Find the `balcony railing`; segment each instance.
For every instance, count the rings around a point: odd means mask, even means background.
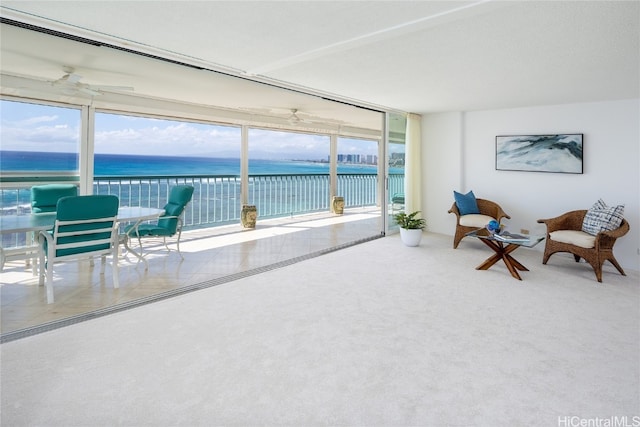
[[[162,208],[166,202],[171,187],[178,184],[186,184],[194,186],[193,198],[184,215],[184,229],[219,226],[239,222],[241,211],[241,179],[236,176],[180,176],[103,176],[94,178],[93,194],[113,194],[119,198],[121,206],[136,206]],[[257,207],[259,218],[271,218],[326,211],[330,210],[329,189],[329,176],[312,174],[281,174],[277,175],[249,175],[248,203]],[[31,214],[30,199],[30,186],[36,184],[63,182],[78,182],[77,178],[65,177],[61,179],[52,176],[45,180],[25,176],[14,180],[3,179],[0,188],[1,206],[0,215],[27,215]],[[344,197],[346,208],[373,206],[378,204],[378,176],[374,174],[338,174],[337,195]],[[7,248],[24,245],[27,237],[23,234],[2,235],[2,247]],[[389,195],[402,191],[404,175],[395,173],[389,177]]]
[[[162,208],[166,202],[171,186],[179,184],[194,185],[194,195],[185,215],[185,227],[200,228],[239,222],[241,210],[240,199],[241,181],[239,176],[187,176],[101,176],[94,179],[93,194],[113,194],[119,197],[121,206],[137,206]],[[329,192],[329,175],[317,174],[277,174],[273,175],[249,175],[248,204],[257,206],[259,218],[268,218],[297,215],[315,212],[328,211],[330,207]],[[346,208],[373,206],[378,205],[378,176],[374,174],[338,174],[337,195],[344,197]],[[27,177],[23,177],[12,182],[3,180],[0,192],[2,203],[1,214],[30,214],[30,186],[43,181]],[[392,174],[389,178],[389,195],[402,191],[404,174]],[[53,176],[46,182],[61,182]],[[66,177],[61,181],[68,182],[73,180]]]

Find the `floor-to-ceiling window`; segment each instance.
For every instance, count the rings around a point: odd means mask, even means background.
[[[393,215],[404,210],[405,204],[405,154],[406,132],[406,115],[395,113],[389,113],[387,136],[388,141],[387,146],[387,174],[388,180],[387,184],[388,204],[388,222],[390,230],[396,230],[397,226],[393,220]]]
[[[0,135],[0,168],[4,184],[2,188],[1,214],[13,214],[23,210],[30,211],[28,187],[41,181],[56,182],[78,182],[80,162],[81,130],[81,109],[57,104],[39,104],[9,100],[0,100],[0,114],[1,118]]]
[[[342,137],[337,139],[337,169],[338,175],[337,194],[345,198],[345,206],[350,207],[379,206],[378,182],[379,170],[378,165],[379,142],[373,140],[346,138]]]
[[[249,203],[257,204],[260,219],[316,212],[330,212],[331,175],[337,175],[339,194],[354,203],[346,207],[368,208],[351,215],[330,218],[340,224],[326,240],[314,238],[313,242],[335,246],[379,235],[379,215],[376,211],[377,150],[380,142],[364,138],[338,137],[334,134],[277,130],[147,115],[97,110],[85,105],[73,109],[64,106],[3,101],[2,147],[3,212],[7,213],[5,199],[6,178],[12,168],[44,181],[59,180],[82,181],[81,172],[89,173],[87,192],[118,194],[121,206],[162,206],[166,201],[169,186],[179,183],[189,183],[195,186],[194,198],[185,217],[185,225],[190,228],[200,228],[223,223],[237,224],[240,217],[243,131],[247,131],[250,186],[245,189]],[[129,283],[119,292],[103,286],[94,288],[106,293],[94,296],[99,299],[105,297],[108,305],[134,297],[136,291],[124,296]],[[146,273],[125,261],[129,274],[123,269],[122,278],[146,281]],[[290,229],[303,231],[326,225],[326,220]],[[304,239],[303,249],[313,252],[325,248]],[[82,312],[84,302],[77,306],[69,299],[70,315]],[[26,205],[31,181],[20,181]],[[20,283],[12,282],[3,292],[19,292]],[[174,262],[176,257],[157,256],[156,263]],[[14,266],[10,275],[24,273],[22,266]],[[37,288],[24,288],[27,294],[37,296]],[[62,281],[65,286],[85,286],[84,282],[71,283]],[[179,286],[194,279],[180,276]],[[31,283],[35,278],[27,274],[24,280]],[[20,114],[18,106],[32,110]],[[293,253],[297,256],[305,252],[301,249]],[[155,287],[163,279],[155,278]],[[7,114],[8,107],[16,107]]]
[[[189,227],[222,224],[237,220],[240,209],[240,179],[241,131],[239,127],[207,123],[97,112],[95,118],[94,193],[116,193],[121,201],[121,205],[162,207],[166,201],[170,186],[180,183],[193,185],[195,189],[192,201],[185,216],[185,225]]]
[[[329,167],[330,139],[328,135],[323,135],[250,128],[248,139],[249,169],[248,204],[256,206],[259,217],[273,217],[313,212],[329,210]]]

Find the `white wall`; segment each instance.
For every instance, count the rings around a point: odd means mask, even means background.
[[[447,213],[453,202],[453,190],[466,192],[473,189],[475,196],[497,201],[512,218],[503,222],[512,230],[528,229],[533,234],[544,234],[545,226],[536,222],[539,218],[551,218],[569,210],[590,208],[600,197],[609,205],[625,204],[625,217],[631,225],[631,231],[616,243],[614,254],[624,269],[640,270],[640,99],[472,112],[461,112],[424,115],[422,123],[423,150],[422,154],[423,180],[422,209],[427,219],[429,231],[452,235],[455,227],[455,216]],[[495,135],[552,134],[558,133],[584,133],[584,174],[571,174],[504,171],[495,170]],[[545,244],[539,244],[536,250],[542,251]]]

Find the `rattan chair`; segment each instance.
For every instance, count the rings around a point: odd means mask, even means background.
[[[628,222],[624,218],[619,228],[609,231],[602,231],[593,236],[582,231],[582,226],[587,210],[574,210],[557,217],[548,219],[539,219],[537,223],[544,223],[547,228],[545,248],[542,263],[546,264],[551,255],[558,252],[567,252],[573,254],[576,263],[582,258],[592,266],[598,282],[602,282],[602,266],[607,259],[622,275],[626,275],[614,256],[613,247],[617,239],[625,235],[630,229]],[[559,234],[556,232],[564,232]]]
[[[456,216],[456,228],[453,243],[453,248],[456,249],[459,243],[466,234],[470,232],[486,226],[490,220],[494,220],[501,222],[502,218],[510,219],[511,217],[503,211],[503,209],[496,203],[492,201],[478,198],[476,200],[480,214],[475,214],[461,215],[455,202],[447,213],[454,213]]]

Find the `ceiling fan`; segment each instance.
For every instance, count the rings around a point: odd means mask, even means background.
[[[300,112],[298,109],[292,108],[294,109],[290,109],[291,113],[287,119],[288,123],[292,125],[305,124],[319,124],[342,125],[344,121],[337,119],[325,117],[318,117],[304,112]],[[300,117],[299,114],[302,114],[303,117]]]
[[[76,74],[74,68],[66,66],[62,70],[66,73],[60,78],[51,82],[52,86],[61,88],[64,94],[69,95],[74,95],[81,93],[92,96],[102,95],[104,91],[133,91],[134,87],[102,85],[93,85],[80,82],[83,76]]]
[[[297,114],[298,110],[294,108],[295,109],[291,109],[291,114],[288,118],[287,121],[291,124],[297,124],[303,122],[303,121]]]
[[[253,114],[258,114],[286,121],[290,126],[301,125],[310,125],[321,124],[340,125],[344,123],[342,120],[318,116],[314,116],[309,113],[301,111],[297,108],[289,108],[275,107],[261,108],[239,107],[240,110],[247,111]]]

